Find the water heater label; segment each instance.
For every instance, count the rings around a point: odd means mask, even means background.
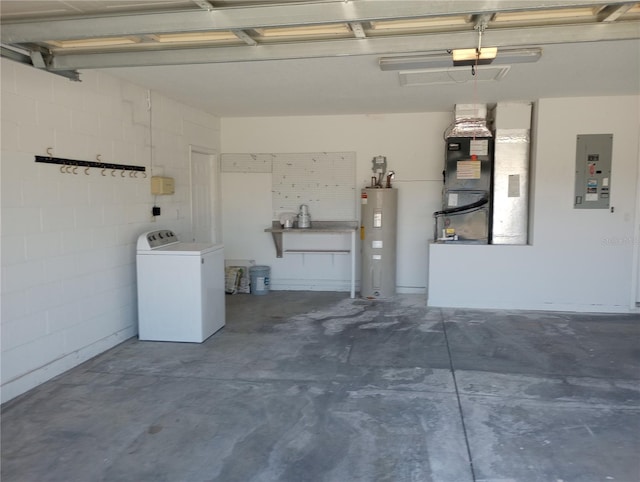
[[[378,212],[374,213],[373,223],[373,227],[376,228],[381,228],[382,226],[382,212]]]
[[[372,248],[383,248],[383,241],[381,240],[376,240],[372,241]]]
[[[366,192],[362,192],[361,195],[361,204],[363,205],[367,204],[368,200],[368,196]]]

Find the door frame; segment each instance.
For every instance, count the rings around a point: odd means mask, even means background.
[[[214,149],[197,145],[189,144],[189,178],[190,194],[189,199],[190,211],[190,226],[192,238],[195,232],[194,228],[193,195],[192,189],[193,183],[193,154],[195,153],[208,156],[209,160],[211,189],[210,194],[210,204],[212,217],[211,228],[211,236],[212,242],[217,244],[222,243],[222,223],[221,218],[222,214],[221,183],[220,179],[221,175],[218,151]]]
[[[631,287],[632,285],[631,308],[633,310],[640,311],[640,139],[639,137],[637,147],[636,185],[636,190],[635,209],[633,235],[633,251],[632,260],[633,258],[632,280]]]

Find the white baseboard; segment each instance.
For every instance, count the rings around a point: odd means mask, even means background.
[[[428,299],[427,306],[437,308],[483,309],[512,310],[539,311],[552,311],[567,312],[590,313],[621,313],[625,314],[637,312],[628,306],[618,305],[597,305],[550,303],[526,303],[522,304],[493,302],[489,301],[485,303],[462,303],[435,301]]]
[[[310,280],[288,279],[279,279],[276,281],[272,279],[271,282],[270,289],[276,291],[284,291],[288,290],[295,291],[326,291],[349,292],[351,289],[350,281],[346,280]],[[358,286],[356,283],[356,291],[358,290]]]
[[[352,289],[349,280],[312,280],[278,279],[277,281],[271,280],[271,284],[270,289],[274,291],[325,291],[348,292]],[[398,286],[396,289],[397,294],[426,294],[426,287],[406,287]],[[356,292],[359,292],[360,288],[359,283],[356,281]]]
[[[399,286],[397,287],[396,288],[396,293],[399,294],[416,294],[423,295],[427,293],[426,287],[405,287]]]
[[[71,369],[134,336],[137,332],[137,326],[131,326],[127,328],[102,339],[86,347],[63,356],[43,366],[10,381],[2,385],[1,390],[1,402],[4,403]]]

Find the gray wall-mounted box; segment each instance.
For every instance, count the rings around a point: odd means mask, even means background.
[[[591,135],[578,135],[576,147],[576,165],[574,209],[608,209],[610,206],[611,184],[612,149],[613,134],[593,134]]]

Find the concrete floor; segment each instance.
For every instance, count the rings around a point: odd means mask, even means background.
[[[143,342],[132,339],[2,406],[2,481],[154,481],[316,481],[571,482],[610,481],[637,482],[640,478],[640,316],[534,312],[425,309],[423,296],[401,295],[391,301],[349,300],[344,293],[273,292],[265,296],[227,295],[227,327],[202,344]]]

